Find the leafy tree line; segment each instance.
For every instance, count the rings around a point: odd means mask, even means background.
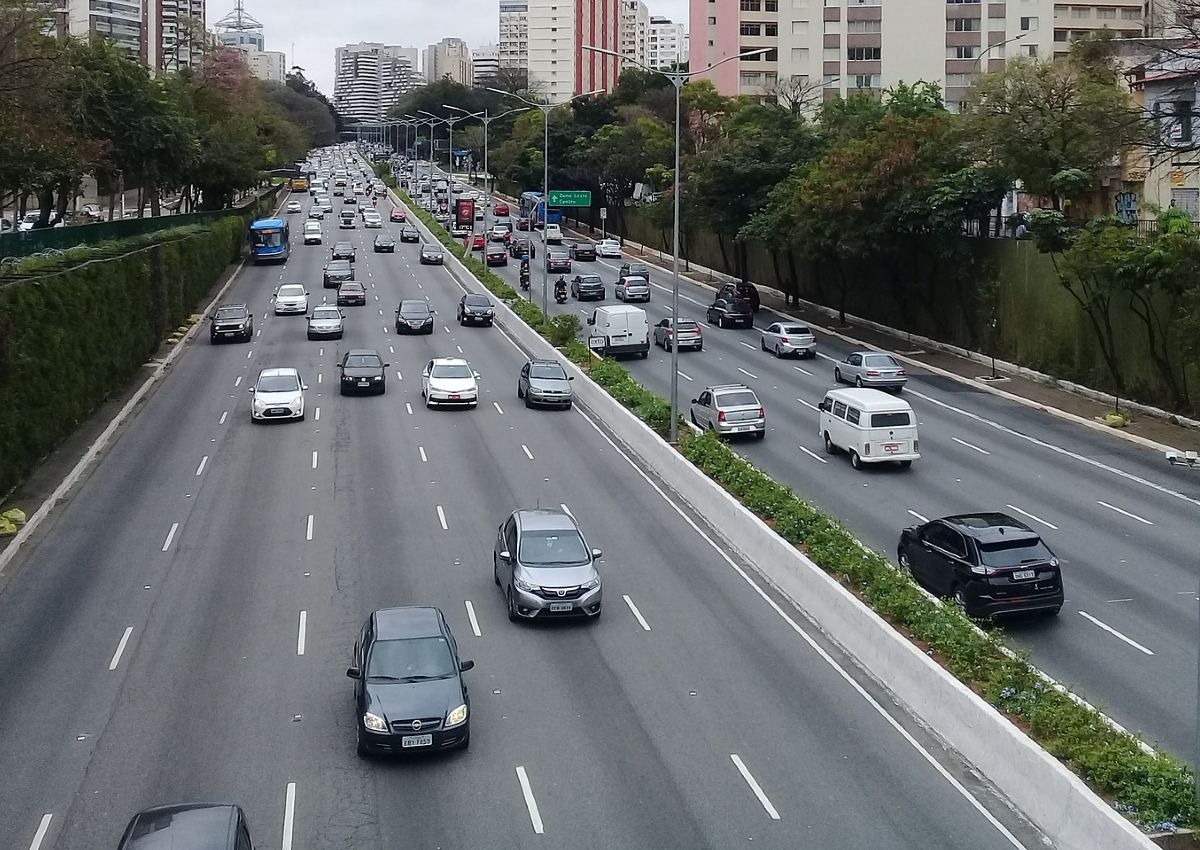
[[[211,53],[196,67],[152,79],[147,68],[105,40],[56,39],[45,34],[44,5],[30,0],[0,0],[0,138],[4,138],[4,155],[0,157],[0,203],[16,219],[29,207],[40,210],[39,228],[65,215],[87,174],[96,179],[101,195],[108,195],[110,217],[118,190],[139,190],[139,211],[159,215],[163,197],[177,194],[184,208],[217,209],[227,206],[238,193],[258,183],[264,170],[301,158],[313,144],[333,142],[336,128],[333,112],[306,87],[307,80],[290,78],[286,86],[254,80],[238,53],[225,48]]]

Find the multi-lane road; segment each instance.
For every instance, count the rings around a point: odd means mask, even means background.
[[[922,458],[908,470],[884,467],[854,471],[844,456],[826,456],[819,434],[816,406],[833,383],[833,363],[855,349],[838,337],[818,332],[819,352],[817,360],[779,360],[760,350],[760,330],[780,317],[764,309],[752,330],[723,330],[703,324],[713,290],[687,280],[681,284],[680,312],[703,325],[704,350],[679,353],[679,405],[682,412],[707,384],[744,383],[754,388],[767,409],[768,434],[764,441],[736,442],[736,449],[796,492],[846,522],[866,544],[894,557],[900,529],[928,518],[976,510],[1000,510],[1025,521],[1042,535],[1062,560],[1067,601],[1058,618],[1008,622],[1008,632],[1045,672],[1070,685],[1123,724],[1181,756],[1194,750],[1196,701],[1198,544],[1200,540],[1200,474],[1167,465],[1161,454],[1000,398],[977,387],[912,368],[904,395],[918,414]],[[622,361],[636,379],[665,398],[670,395],[670,353],[653,347],[649,358]],[[572,273],[598,272],[608,285],[606,302],[550,304],[551,313],[576,312],[582,321],[598,303],[612,304],[619,261],[603,260],[574,263]],[[645,305],[651,325],[670,314],[671,274],[654,269],[651,302]],[[532,299],[541,304],[541,245],[532,266]],[[518,264],[495,269],[516,286]]]
[[[325,246],[302,247],[298,215],[285,266],[246,266],[222,300],[250,305],[258,327],[251,344],[192,342],[73,497],[6,570],[0,614],[0,848],[113,848],[129,815],[149,805],[210,799],[241,803],[260,847],[338,848],[623,847],[1002,848],[1039,846],[1039,837],[767,587],[702,524],[647,477],[586,411],[529,412],[514,397],[523,353],[499,328],[459,329],[452,318],[460,290],[443,268],[418,265],[415,244],[373,255],[370,229],[351,232],[369,304],[348,309],[343,341],[307,341],[304,318],[272,316],[271,293],[280,282],[302,282],[322,301],[321,268],[339,231],[327,218]],[[352,684],[345,676],[356,631],[371,609],[406,604],[441,606],[472,669],[472,749],[428,760],[365,760],[355,756]],[[538,504],[570,509],[603,555],[607,614],[596,623],[510,624],[490,573],[494,530],[509,510]],[[461,354],[482,374],[483,402],[472,411],[427,411],[420,402],[418,373],[430,357]],[[297,366],[309,384],[306,421],[260,425],[250,422],[248,386],[268,366]],[[334,365],[348,347],[377,348],[390,364],[386,396],[340,397]],[[434,336],[395,336],[391,316],[400,297],[426,297],[440,315]]]

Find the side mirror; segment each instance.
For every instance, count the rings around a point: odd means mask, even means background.
[[[585,322],[589,325],[595,325],[595,321],[594,317],[589,317]]]
[[[346,671],[346,675],[348,678],[357,679],[361,678],[361,673],[359,669],[355,667],[349,667]]]
[[[308,385],[306,384],[301,384],[302,390],[308,390]]]
[[[594,547],[591,551],[592,560],[596,560],[602,557],[602,550],[595,548]]]
[[[699,402],[698,398],[694,398],[690,400],[692,404],[698,404]]]
[[[459,668],[460,672],[465,672],[473,669],[475,665],[473,660],[465,660],[459,662]]]
[[[511,560],[511,554],[508,550],[504,550],[499,553],[499,558],[502,560],[507,562]]]
[[[255,386],[251,386],[248,388],[248,392],[252,394],[255,392]]]
[[[568,376],[568,381],[572,381],[574,380],[574,376]]]
[[[480,380],[481,378],[480,374],[477,372],[473,372],[473,374],[476,380]]]

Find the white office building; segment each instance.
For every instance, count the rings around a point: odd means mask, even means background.
[[[474,85],[479,86],[493,85],[499,71],[500,63],[500,46],[495,43],[471,49],[471,55],[474,77]]]
[[[623,56],[643,65],[648,64],[648,37],[651,18],[647,7],[643,0],[621,0],[621,16],[620,51]]]
[[[528,4],[527,0],[500,0],[499,23],[499,63],[501,67],[521,69],[527,72],[529,59]]]
[[[339,47],[335,51],[334,106],[349,121],[373,122],[383,120],[390,108],[400,96],[424,83],[416,70],[417,48],[384,45],[380,43],[363,42]]]
[[[648,65],[653,68],[668,68],[678,63],[686,62],[688,58],[688,48],[686,26],[681,23],[674,23],[668,18],[660,16],[651,16],[648,27],[647,46]]]

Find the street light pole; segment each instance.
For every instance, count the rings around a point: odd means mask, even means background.
[[[484,128],[484,176],[485,194],[491,194],[488,183],[489,167],[489,125],[493,121],[513,113],[529,111],[530,107],[522,107],[508,110],[498,115],[489,116],[487,109],[480,113],[474,113],[474,118],[479,116]],[[450,105],[444,105],[446,108],[461,112],[468,116],[467,110]],[[485,232],[490,218],[490,205],[485,211]]]
[[[993,45],[990,45],[979,54],[975,59],[974,66],[976,73],[982,70],[981,65],[982,60],[988,53],[994,49],[999,48],[1023,38],[1029,33],[1022,32],[1013,37]]]
[[[672,85],[675,91],[675,136],[673,189],[672,280],[670,406],[670,442],[676,442],[678,435],[678,340],[676,335],[678,331],[680,278],[680,207],[682,190],[681,155],[681,92],[684,85],[691,77],[703,74],[724,63],[769,52],[768,48],[758,49],[735,54],[701,70],[681,72],[677,61],[674,72],[651,68],[615,51],[583,45],[584,50],[608,55],[639,66],[644,70],[664,76]]]

